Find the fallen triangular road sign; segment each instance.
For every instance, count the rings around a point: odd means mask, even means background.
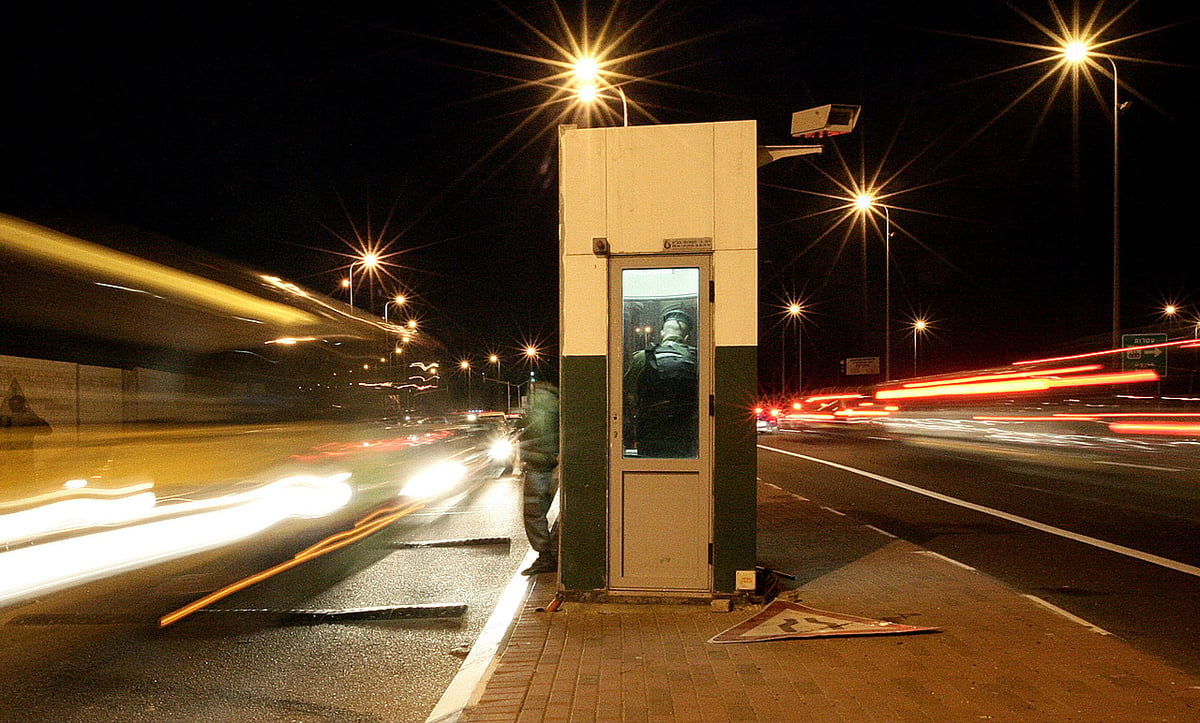
[[[901,634],[937,631],[937,628],[911,626],[814,609],[800,604],[777,599],[751,618],[711,638],[709,643],[738,643],[797,638]]]

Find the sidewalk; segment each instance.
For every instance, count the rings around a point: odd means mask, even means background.
[[[565,603],[554,613],[543,612],[555,593],[556,577],[542,574],[529,594],[478,701],[462,718],[473,723],[500,721],[937,721],[1200,721],[1200,679],[1186,675],[1112,637],[1073,620],[980,573],[804,501],[773,486],[759,484],[759,558],[762,563],[798,577],[782,585],[792,600],[823,610],[940,629],[935,633],[714,644],[705,641],[758,612],[757,605],[717,614],[709,606]]]

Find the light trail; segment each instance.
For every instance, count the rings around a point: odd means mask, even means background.
[[[425,502],[416,502],[394,507],[377,510],[357,522],[353,528],[332,535],[298,553],[291,559],[224,587],[160,618],[159,627],[164,628],[186,617],[212,603],[311,559],[344,547],[360,540],[389,525],[393,522],[425,506]]]

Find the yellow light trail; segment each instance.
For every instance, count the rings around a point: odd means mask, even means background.
[[[298,553],[291,559],[224,587],[160,618],[159,627],[164,628],[186,617],[212,603],[313,558],[349,545],[370,535],[389,525],[393,522],[424,507],[425,502],[416,502],[405,505],[377,510],[355,523],[354,527],[332,535]]]
[[[265,299],[215,281],[89,242],[13,217],[0,215],[0,246],[11,252],[32,257],[41,262],[88,273],[99,279],[113,280],[135,291],[153,291],[172,299],[181,298],[209,309],[279,324],[296,325],[314,324],[318,319],[307,311]]]

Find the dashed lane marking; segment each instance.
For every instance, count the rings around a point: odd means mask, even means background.
[[[977,571],[976,568],[933,551],[927,550],[920,550],[913,553],[936,558],[950,564],[972,572]]]
[[[894,539],[899,539],[898,536],[884,530],[875,526],[867,524],[869,525],[865,525],[866,528],[874,531],[884,536]]]
[[[1067,619],[1086,627],[1096,633],[1104,635],[1112,635],[1109,632],[1039,597],[1029,594],[1024,594],[1023,596],[1043,607]]]
[[[1156,466],[1100,460],[1095,462],[1097,464],[1147,470],[1151,471],[1172,472],[1181,472],[1184,470],[1177,468]]]

